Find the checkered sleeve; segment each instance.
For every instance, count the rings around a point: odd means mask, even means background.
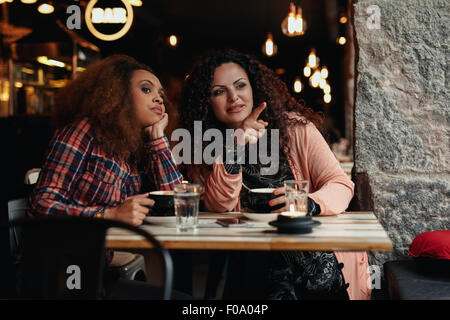
[[[60,215],[93,216],[105,208],[102,206],[85,206],[81,205],[74,199],[70,196],[74,193],[78,179],[84,172],[86,168],[87,155],[90,149],[93,138],[89,131],[90,127],[86,121],[82,121],[76,125],[70,125],[56,132],[51,142],[36,186],[29,200],[28,211],[28,215]]]
[[[154,181],[156,190],[172,190],[174,185],[182,183],[183,178],[177,167],[170,149],[168,139],[164,136],[159,138],[149,141],[146,146],[147,151],[150,156],[150,163],[148,175],[150,179]]]

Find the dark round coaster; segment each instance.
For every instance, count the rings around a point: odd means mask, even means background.
[[[289,234],[304,234],[311,233],[313,228],[321,224],[319,221],[313,220],[311,216],[291,217],[283,215],[279,215],[277,220],[268,223],[278,229],[278,233]]]

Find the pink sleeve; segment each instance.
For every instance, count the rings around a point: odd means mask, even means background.
[[[213,170],[206,180],[205,187],[205,191],[203,199],[205,204],[209,211],[220,212],[233,211],[239,209],[239,197],[242,186],[242,170],[237,174],[228,174],[225,169],[220,155],[213,164]]]
[[[314,185],[314,191],[308,196],[321,206],[321,215],[329,215],[338,214],[346,210],[351,199],[352,199],[354,190],[354,184],[340,167],[339,163],[321,134],[312,123],[306,125],[306,130],[301,130],[304,134],[301,140],[305,147],[306,151],[306,164],[308,168],[310,179]]]

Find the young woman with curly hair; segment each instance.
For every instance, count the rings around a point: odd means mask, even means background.
[[[52,139],[37,183],[29,202],[29,215],[66,215],[102,218],[117,220],[136,226],[140,226],[154,204],[153,200],[148,198],[148,191],[157,190],[171,190],[174,185],[182,182],[182,177],[175,164],[164,130],[168,123],[164,90],[159,80],[151,69],[130,57],[122,55],[113,55],[90,66],[81,74],[58,92],[55,101],[54,119],[57,129]],[[108,250],[107,259],[109,263],[112,259],[112,252]]]
[[[273,207],[285,203],[283,181],[288,180],[308,180],[310,187],[308,210],[310,215],[331,215],[338,214],[346,209],[353,195],[354,184],[345,174],[319,131],[322,121],[322,117],[291,96],[286,86],[273,71],[251,56],[231,50],[210,53],[200,58],[186,80],[180,112],[183,125],[193,134],[194,121],[201,121],[203,130],[216,128],[225,133],[225,129],[242,129],[246,134],[238,140],[248,148],[249,143],[255,143],[267,132],[269,136],[272,129],[279,129],[280,156],[278,173],[270,175],[261,174],[262,160],[255,164],[246,162],[242,164],[227,163],[220,154],[212,165],[187,165],[188,179],[203,183],[205,187],[203,202],[208,210],[219,212],[238,210],[246,206],[246,190],[253,188],[275,188],[274,194],[280,195],[268,204]],[[338,298],[367,299],[370,295],[366,284],[367,276],[367,257],[365,252],[290,252],[264,254],[258,253],[233,253],[229,264],[227,286],[224,294],[231,298],[241,297],[283,299]],[[261,259],[267,259],[267,272],[262,271]],[[255,280],[248,285],[251,276]],[[261,277],[266,277],[266,281],[261,281]],[[281,212],[283,208],[272,212]]]

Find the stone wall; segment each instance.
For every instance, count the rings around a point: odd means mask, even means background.
[[[357,187],[356,193],[359,206],[363,209],[372,209],[387,231],[394,245],[394,253],[370,252],[370,263],[381,265],[387,260],[408,258],[407,249],[416,235],[425,231],[450,229],[450,210],[449,206],[450,190],[450,109],[449,66],[450,2],[446,0],[360,0],[353,3],[353,22],[356,53],[356,72],[354,118],[355,158],[354,179]],[[380,14],[379,28],[374,19],[378,9]]]

